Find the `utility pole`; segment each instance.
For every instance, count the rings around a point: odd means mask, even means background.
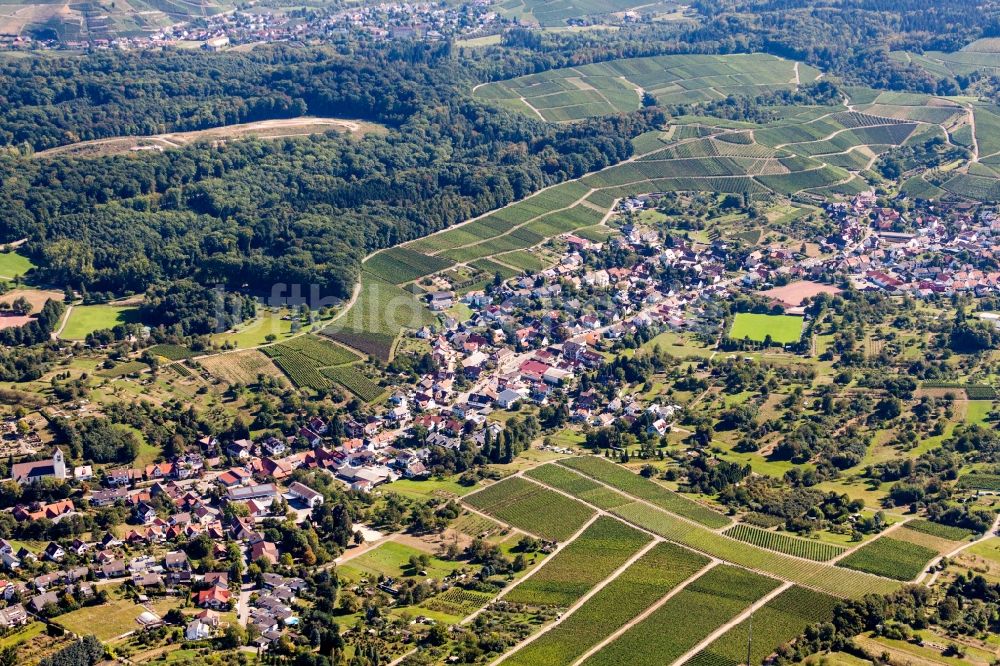
[[[753,628],[753,613],[750,614],[749,621],[749,629],[747,645],[746,662],[747,666],[752,666],[751,659],[752,636]]]

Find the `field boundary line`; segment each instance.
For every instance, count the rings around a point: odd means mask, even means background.
[[[717,558],[711,558],[710,562],[670,590],[662,597],[646,609],[590,649],[569,665],[578,666],[605,647],[615,641],[630,629],[643,621],[653,614],[668,601],[690,584],[723,562]]]
[[[491,664],[495,666],[544,635],[570,617],[584,604],[608,585],[618,578],[639,559],[664,540],[662,537],[656,536],[634,554],[626,561],[565,610],[556,620],[516,645],[513,649],[505,653]]]
[[[737,625],[757,611],[762,606],[793,586],[793,583],[787,581],[756,601],[734,617],[716,629],[700,642],[678,658],[672,662],[670,666],[680,666],[696,655],[729,630]]]
[[[556,555],[564,548],[578,539],[582,533],[590,527],[600,516],[600,514],[595,514],[575,533],[567,540],[559,543],[553,551],[547,555],[543,562],[542,562],[519,580],[503,589],[492,599],[474,612],[463,619],[459,624],[464,625],[470,622],[491,605],[504,597],[511,591],[528,580],[547,565],[552,559]]]

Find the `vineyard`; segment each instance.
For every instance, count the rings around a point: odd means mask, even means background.
[[[384,394],[385,389],[377,383],[363,374],[361,367],[357,364],[352,364],[322,369],[321,373],[331,381],[344,387],[364,402],[372,403]]]
[[[581,528],[595,512],[585,505],[522,478],[511,477],[465,497],[464,501],[475,508],[527,532],[544,538],[559,541],[566,540]]]
[[[775,648],[796,638],[810,624],[827,621],[833,616],[834,607],[840,602],[837,598],[793,585],[755,611],[753,619],[753,639],[751,643],[751,663],[755,666],[763,663],[773,652]],[[683,666],[738,666],[746,663],[747,649],[750,628],[748,620],[744,620],[714,641],[705,649],[686,662]]]
[[[958,487],[963,488],[989,491],[992,492],[1000,492],[1000,475],[981,472],[972,472],[959,478]]]
[[[585,594],[595,585],[607,577],[650,541],[649,536],[612,518],[600,517],[578,537],[549,559],[533,576],[514,588],[506,597],[508,601],[536,606],[553,606],[568,607]]]
[[[857,598],[869,593],[887,593],[899,588],[898,583],[888,579],[819,562],[810,561],[767,550],[723,535],[643,502],[627,502],[606,510],[628,522],[673,542],[728,562],[779,577],[785,580],[842,597]],[[576,462],[586,458],[573,458],[563,462]],[[590,458],[599,463],[610,465],[597,458]]]
[[[862,571],[903,581],[908,581],[917,577],[932,559],[938,555],[937,551],[926,547],[886,536],[882,536],[867,544],[838,562],[837,566]]]
[[[748,606],[780,585],[777,580],[727,565],[718,565],[694,580],[642,621],[632,627],[617,639],[583,662],[584,666],[619,666],[624,663],[633,666],[658,666],[671,663],[700,642],[714,630],[738,614]]]
[[[564,460],[559,463],[633,496],[652,503],[675,514],[713,528],[720,528],[730,524],[729,519],[718,513],[663,487],[616,464],[597,457],[588,456]]]
[[[509,666],[534,666],[538,664],[549,666],[568,666],[587,651],[638,615],[672,589],[709,563],[708,559],[669,543],[659,543],[577,609],[563,622],[504,660]]]
[[[440,594],[435,596],[423,602],[418,608],[425,608],[429,610],[448,614],[457,618],[465,617],[488,603],[492,597],[490,593],[472,590],[468,590],[458,587],[453,587]]]
[[[375,254],[365,262],[365,270],[389,283],[401,284],[444,270],[454,263],[441,258],[428,256],[402,246],[398,246]]]
[[[631,503],[631,499],[591,479],[557,465],[548,464],[540,466],[527,471],[526,475],[549,486],[566,492],[601,509],[608,510],[621,505]]]
[[[844,548],[831,544],[798,538],[771,531],[761,529],[745,524],[737,524],[725,532],[726,536],[771,550],[786,554],[817,561],[827,561],[844,552]]]

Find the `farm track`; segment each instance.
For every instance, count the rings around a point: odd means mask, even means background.
[[[581,597],[562,613],[556,620],[530,636],[502,655],[492,663],[494,666],[504,661],[508,658],[564,622],[568,618],[579,608],[616,579],[639,559],[664,540],[660,538],[654,538],[634,554],[625,562]],[[538,566],[535,570],[542,568],[547,561]]]
[[[998,514],[995,519],[991,527],[974,540],[965,543],[951,551],[936,558],[929,563],[923,572],[914,582],[919,583],[923,582],[928,575],[928,570],[935,567],[944,559],[951,559],[967,549],[994,536],[1000,528],[1000,514]],[[930,586],[934,584],[940,575],[940,571],[934,571],[926,585]]]

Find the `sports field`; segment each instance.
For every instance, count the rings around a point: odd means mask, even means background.
[[[781,344],[790,344],[798,341],[802,334],[803,321],[802,317],[786,315],[773,315],[749,313],[737,313],[728,337],[734,340],[749,339],[753,341],[762,342],[769,336],[772,341]]]

